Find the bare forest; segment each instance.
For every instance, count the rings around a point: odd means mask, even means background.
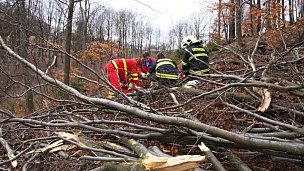
[[[108,6],[87,0],[0,0],[0,170],[38,170],[143,171],[197,171],[208,170],[271,171],[304,170],[304,0],[214,0],[208,11],[194,12],[191,18],[175,23],[167,33],[163,33],[160,28],[154,27],[146,16],[127,9],[117,11]],[[204,47],[208,50],[210,74],[191,75],[204,83],[195,87],[185,87],[182,80],[172,87],[149,87],[149,80],[143,80],[144,91],[126,95],[117,91],[119,95],[114,99],[106,99],[109,90],[115,91],[104,71],[104,64],[109,60],[121,57],[126,58],[139,58],[145,50],[154,55],[161,51],[180,66],[184,50],[180,46],[182,38],[191,34],[203,40]],[[206,20],[205,15],[214,14],[212,21]],[[204,0],[197,6],[203,9]]]

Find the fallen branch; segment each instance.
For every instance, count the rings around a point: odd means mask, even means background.
[[[13,151],[9,145],[6,141],[6,140],[2,138],[2,128],[0,128],[0,142],[4,148],[7,152],[8,157],[10,160],[15,158],[17,157],[15,156]],[[17,160],[12,160],[11,163],[11,164],[14,168],[17,167]]]
[[[202,142],[200,143],[202,144],[197,146],[201,149],[200,150],[205,154],[207,160],[210,160],[211,164],[212,162],[213,168],[217,171],[224,171],[226,170],[222,165],[217,159],[206,145]]]
[[[233,154],[231,153],[233,152],[226,152],[223,154],[227,155],[228,159],[235,168],[239,171],[251,171],[251,170],[248,166],[248,165],[243,162],[240,158]]]

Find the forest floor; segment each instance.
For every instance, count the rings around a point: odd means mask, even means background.
[[[187,128],[164,125],[154,122],[141,119],[127,114],[106,109],[102,109],[95,110],[94,105],[69,104],[71,105],[58,105],[38,111],[29,116],[22,116],[22,111],[16,111],[18,117],[26,119],[63,123],[67,121],[71,122],[91,120],[125,121],[131,123],[158,128],[169,129],[175,137],[158,136],[145,138],[137,138],[138,141],[147,147],[156,146],[161,149],[164,153],[174,156],[191,154],[192,155],[202,155],[202,152],[198,149],[199,137],[195,140],[187,138]],[[156,94],[139,95],[133,98],[169,116],[176,116],[191,119],[196,119],[203,123],[229,131],[246,133],[253,124],[258,128],[265,126],[255,118],[241,111],[236,110],[223,104],[221,98],[199,98],[180,108],[168,109],[168,107],[175,105],[167,90],[163,90]],[[111,133],[102,133],[78,127],[68,126],[33,126],[30,130],[28,126],[35,123],[24,123],[20,124],[16,123],[5,124],[5,121],[1,126],[3,133],[3,137],[16,152],[20,152],[31,146],[31,142],[35,142],[39,141],[42,146],[46,146],[55,140],[55,133],[62,131],[76,134],[80,132],[86,135],[95,142],[107,141],[119,144],[115,132]],[[289,158],[284,156],[280,157],[262,153],[257,149],[250,149],[238,147],[228,146],[221,144],[216,145],[211,143],[205,142],[226,170],[236,170],[225,153],[228,150],[237,156],[253,170],[260,171],[299,171],[304,170],[303,156],[299,156],[302,160]],[[26,165],[29,170],[89,170],[97,167],[102,163],[98,161],[80,160],[77,158],[90,154],[88,151],[76,149],[63,151],[66,155],[59,153],[43,153],[37,157],[34,153],[27,153],[27,157],[19,157],[17,171]],[[220,52],[211,56],[212,67],[224,73],[228,74],[241,75],[245,69],[243,64],[235,54],[224,52]],[[291,112],[270,109],[268,111],[258,113],[263,116],[286,123],[290,123],[299,127],[304,126],[304,119]],[[272,94],[272,101],[279,105],[287,105],[297,101],[298,97],[291,95],[286,92],[283,91]],[[96,125],[92,124],[98,128],[105,128],[108,130],[123,131],[137,133],[142,132],[129,125],[119,124]],[[250,111],[255,111],[259,104],[257,100],[249,101],[245,101],[228,98],[225,100],[232,104],[236,104]],[[175,95],[178,102],[182,104],[196,95],[196,92],[188,92],[170,91]],[[285,68],[276,67],[272,68],[273,76],[277,75],[283,78],[287,79],[295,75],[292,71]],[[13,169],[7,159],[6,150],[0,149],[0,167]],[[265,65],[271,58],[269,53],[258,54],[256,60],[256,65]],[[204,92],[210,91],[218,87],[217,85],[209,82],[203,82],[197,89]],[[205,170],[212,170],[212,164],[208,161],[200,162],[200,167]],[[11,108],[12,103],[3,103],[11,100],[2,98],[1,108]],[[235,93],[244,93],[243,88],[235,88],[231,91]],[[298,67],[300,71],[304,71],[304,64],[303,61]],[[96,92],[88,90],[88,96],[96,94]],[[116,99],[117,102],[126,103],[125,99]],[[178,131],[185,134],[178,135],[173,132]],[[227,81],[222,79],[221,84]],[[302,137],[298,139],[303,141]]]

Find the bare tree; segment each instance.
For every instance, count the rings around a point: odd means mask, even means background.
[[[71,52],[72,40],[72,29],[73,17],[75,2],[75,0],[69,0],[68,9],[68,14],[66,30],[65,49],[66,52],[69,53]],[[70,81],[70,58],[67,54],[65,57],[64,74],[64,83],[68,85],[69,85]]]
[[[235,22],[236,30],[235,28],[236,32],[236,41],[239,47],[240,46],[241,48],[242,44],[242,10],[240,0],[235,0],[236,6],[235,5],[236,19],[236,24]]]
[[[232,0],[230,1],[231,5],[229,9],[229,15],[230,13],[229,17],[230,15],[229,20],[229,42],[233,42],[235,38],[235,27],[236,29],[235,22],[235,8],[236,10],[234,0]]]

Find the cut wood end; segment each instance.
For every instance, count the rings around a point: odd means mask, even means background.
[[[158,156],[151,157],[147,157],[149,158],[143,160],[142,163],[147,169],[145,170],[154,171],[171,171],[169,170],[180,171],[187,170],[195,168],[199,166],[199,162],[205,160],[205,156],[195,155],[182,155],[184,156],[169,157],[171,158],[163,157],[156,157]]]
[[[160,157],[152,155],[149,155],[142,160],[142,164],[147,168],[152,168],[162,165],[168,161],[168,158],[166,157]]]
[[[210,150],[202,141],[200,146],[199,144],[198,146],[201,151],[207,152],[205,151],[210,151]]]
[[[49,150],[59,146],[63,145],[63,140],[59,140],[43,148],[38,148],[40,149],[33,150],[27,153],[27,154],[36,153],[42,153]]]
[[[193,156],[187,155],[183,156],[178,156],[171,158],[170,158],[167,160],[169,161],[164,164],[155,168],[152,168],[151,171],[173,171],[171,170],[178,171],[183,171],[193,169],[199,167],[199,162],[205,160],[205,158],[204,156],[196,155]]]
[[[56,132],[57,135],[64,138],[69,139],[77,139],[77,138],[79,134],[73,134],[65,132]]]
[[[59,151],[67,151],[72,149],[76,147],[75,145],[63,145],[56,147],[50,150],[49,153],[53,153]]]
[[[268,107],[269,108],[271,101],[271,94],[269,90],[267,89],[262,89],[262,97],[263,95],[262,101],[259,107],[258,106],[258,111],[263,112],[267,111]]]

